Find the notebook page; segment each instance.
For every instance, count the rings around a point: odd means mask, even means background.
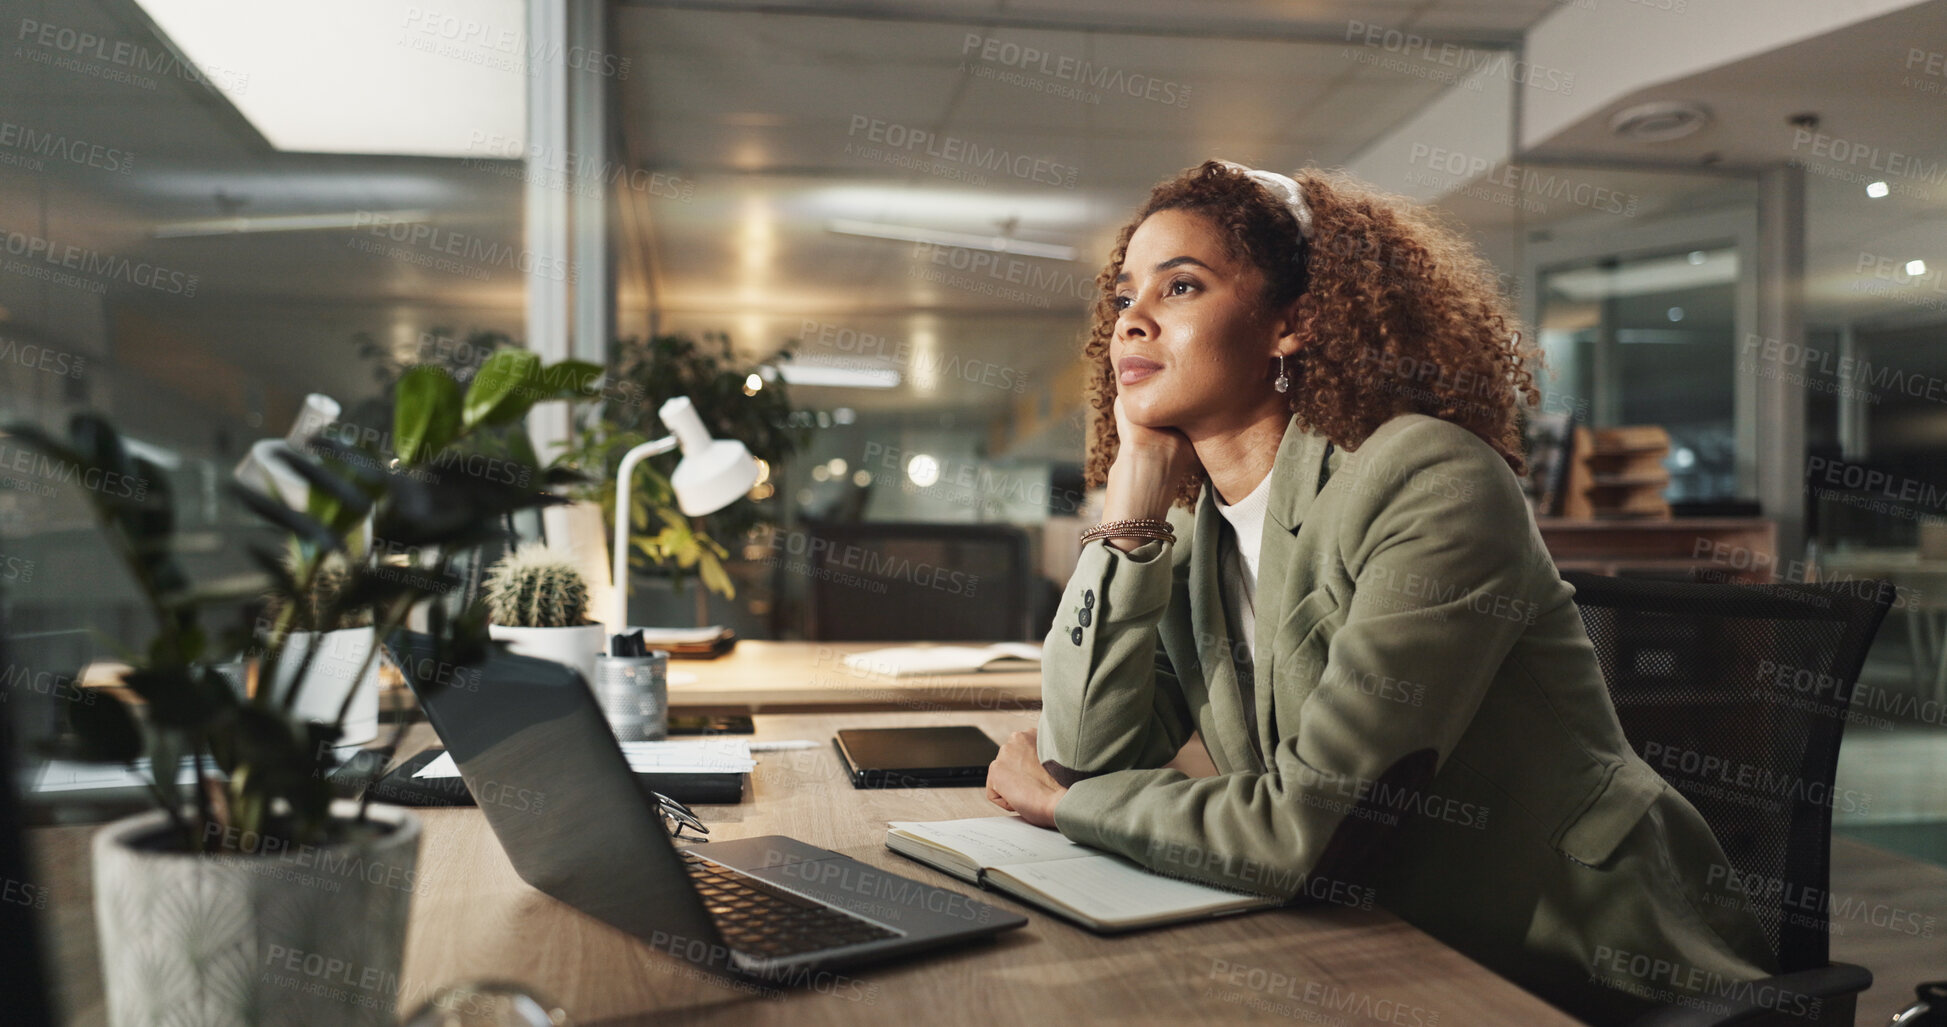
[[[1136,921],[1219,908],[1253,904],[1253,896],[1154,874],[1120,857],[1098,853],[1095,857],[1013,865],[997,871],[1075,910],[1086,918],[1105,923]]]
[[[986,867],[1051,860],[1065,860],[1095,854],[1096,850],[1069,841],[1057,831],[1035,827],[1016,816],[995,816],[931,822],[889,822],[889,827],[961,854],[981,867]]]
[[[849,668],[865,673],[895,677],[916,675],[974,673],[1000,661],[1040,661],[1042,646],[1031,643],[999,643],[985,647],[933,645],[880,648],[846,655],[842,661]],[[1016,664],[1006,669],[1029,669]]]

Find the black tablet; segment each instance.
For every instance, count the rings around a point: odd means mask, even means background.
[[[856,788],[870,788],[979,786],[985,783],[989,766],[998,755],[998,745],[977,728],[972,726],[923,727],[839,730],[834,741]]]

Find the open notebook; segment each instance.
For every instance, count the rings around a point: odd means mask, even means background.
[[[1278,898],[1227,890],[1156,874],[1124,858],[1071,842],[1055,831],[1034,827],[1015,815],[931,822],[890,822],[887,843],[890,849],[964,879],[998,889],[1099,932],[1116,932],[1265,908],[1282,904]]]
[[[925,645],[881,648],[847,655],[842,659],[845,665],[860,672],[897,677],[923,675],[970,673],[985,670],[1029,670],[1038,666],[1042,656],[1042,643],[1003,642],[985,646]]]

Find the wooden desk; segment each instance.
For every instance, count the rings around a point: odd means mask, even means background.
[[[1745,583],[1769,583],[1778,572],[1775,522],[1763,518],[1585,519],[1546,517],[1536,519],[1545,545],[1561,570],[1581,570],[1606,575],[1648,574],[1682,577],[1699,570],[1717,571],[1727,580]]]
[[[842,663],[845,655],[884,647],[919,644],[910,642],[821,642],[741,640],[729,654],[712,659],[677,659],[669,661],[671,709],[680,713],[712,713],[972,710],[1011,711],[1040,709],[1041,684],[1040,669],[896,678],[886,674],[855,670]],[[400,677],[389,666],[382,668],[381,714],[388,720],[400,715],[416,717],[416,703]],[[140,701],[119,684],[130,668],[121,662],[99,661],[84,668],[84,686],[114,689],[123,697]],[[982,642],[941,644],[980,646]]]
[[[744,640],[728,655],[711,660],[670,660],[670,706],[685,712],[785,712],[977,710],[1012,711],[1039,709],[1041,693],[1040,669],[899,678],[850,668],[843,663],[844,655],[912,642],[808,642]],[[683,683],[682,674],[693,674],[696,680]]]
[[[859,791],[849,787],[830,747],[760,754],[745,804],[696,808],[718,839],[782,833],[1030,916],[1030,924],[987,942],[859,969],[818,990],[758,994],[694,974],[691,966],[534,891],[518,879],[477,809],[426,810],[401,989],[402,1016],[435,988],[463,980],[501,978],[530,985],[567,1009],[578,1027],[690,1023],[813,1025],[1096,1022],[1163,1023],[1277,1022],[1422,1023],[1546,1027],[1576,1022],[1384,911],[1325,906],[1279,910],[1115,937],[1100,937],[993,892],[985,892],[890,852],[883,843],[887,820],[998,815],[979,789]],[[51,958],[72,1024],[103,1023],[86,845],[92,828],[60,827],[31,832],[39,874],[53,891]],[[995,737],[1034,724],[1033,712],[765,716],[758,720],[759,738],[826,739],[838,727],[973,722]],[[1295,983],[1270,988],[1273,972]]]
[[[1874,974],[1875,984],[1860,995],[1856,1009],[1855,1027],[1884,1027],[1896,1013],[1913,1004],[1916,984],[1947,978],[1947,867],[1917,861],[1858,841],[1835,837],[1832,843],[1829,956],[1832,960],[1864,966]]]

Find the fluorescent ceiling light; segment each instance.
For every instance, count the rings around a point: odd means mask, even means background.
[[[1075,260],[1076,251],[1073,247],[1025,241],[998,235],[953,232],[844,219],[830,219],[827,229],[834,233],[873,238],[956,247],[1068,261]]]
[[[1709,338],[1707,334],[1684,329],[1644,328],[1619,328],[1615,331],[1618,344],[1682,344]]]
[[[1572,300],[1584,301],[1615,297],[1619,298],[1735,282],[1738,274],[1737,253],[1731,249],[1709,251],[1702,263],[1693,263],[1694,254],[1633,261],[1619,268],[1588,267],[1549,273],[1546,278],[1548,289]]]
[[[273,146],[285,151],[499,158],[524,151],[526,65],[530,49],[522,0],[448,0],[429,8],[383,0],[340,0],[328,5],[266,4],[243,11],[228,0],[137,0],[164,34]]]
[[[786,384],[796,386],[853,387],[858,388],[894,388],[900,385],[902,377],[897,368],[867,365],[857,361],[845,362],[826,362],[814,357],[783,361],[776,365],[767,365],[759,370],[766,378],[781,377]]]
[[[813,187],[805,192],[806,207],[826,216],[868,218],[885,222],[923,221],[980,225],[995,224],[1017,218],[1022,222],[1085,231],[1094,224],[1087,198],[1063,191],[1059,194],[997,193],[989,190],[959,189],[939,185],[901,186],[875,182],[869,185],[838,184]]]
[[[236,217],[181,221],[162,224],[154,230],[153,237],[161,239],[297,231],[358,228],[378,223],[388,224],[417,223],[431,220],[432,212],[422,209],[391,211],[370,211],[253,217]]]

